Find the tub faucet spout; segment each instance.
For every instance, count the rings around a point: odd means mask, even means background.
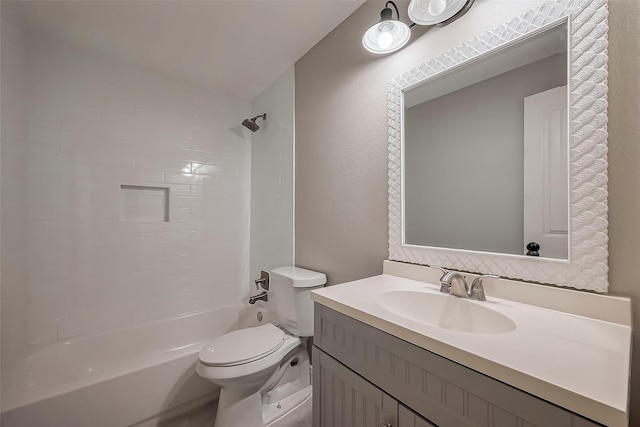
[[[249,304],[254,304],[257,302],[255,301],[261,300],[266,302],[268,299],[268,293],[265,291],[262,292],[258,294],[249,297]]]

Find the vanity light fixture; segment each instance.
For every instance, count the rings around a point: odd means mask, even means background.
[[[363,46],[369,51],[376,54],[384,54],[393,52],[403,47],[408,41],[410,37],[410,30],[409,26],[399,20],[399,14],[398,9],[393,1],[387,1],[384,8],[380,14],[380,21],[370,27],[365,33],[362,39]],[[396,14],[396,19],[393,18],[393,12],[389,5],[394,7]]]
[[[475,0],[411,0],[408,9],[409,18],[418,25],[425,25],[442,27],[448,25],[462,16],[471,8]]]

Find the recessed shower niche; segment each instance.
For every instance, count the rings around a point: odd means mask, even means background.
[[[165,187],[144,186],[132,185],[120,185],[120,221],[133,222],[169,222],[169,188]]]

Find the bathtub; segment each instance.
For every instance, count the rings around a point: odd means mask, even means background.
[[[73,427],[88,426],[92,427],[155,426],[161,421],[216,399],[219,391],[212,383],[199,377],[195,372],[197,356],[204,344],[222,334],[240,327],[254,326],[271,319],[266,314],[260,323],[256,317],[259,307],[230,306],[205,312],[187,315],[176,319],[145,324],[59,342],[36,351],[16,366],[3,370],[1,399],[2,403],[1,427]]]

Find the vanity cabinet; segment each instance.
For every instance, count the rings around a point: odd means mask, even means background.
[[[322,305],[316,302],[313,359],[313,417],[314,427],[336,427],[340,426],[459,427],[473,426],[494,427],[592,427],[602,425],[470,369]]]
[[[320,384],[319,388],[314,388],[314,426],[333,427],[381,426],[388,425],[396,426],[398,417],[398,402],[387,394],[326,354],[315,347],[313,355],[314,365],[314,383]]]
[[[317,377],[313,380],[322,387],[314,389],[314,405],[314,425],[326,427],[391,426],[422,427],[436,427],[432,423],[416,414],[393,398],[340,363],[314,346],[314,356]]]

